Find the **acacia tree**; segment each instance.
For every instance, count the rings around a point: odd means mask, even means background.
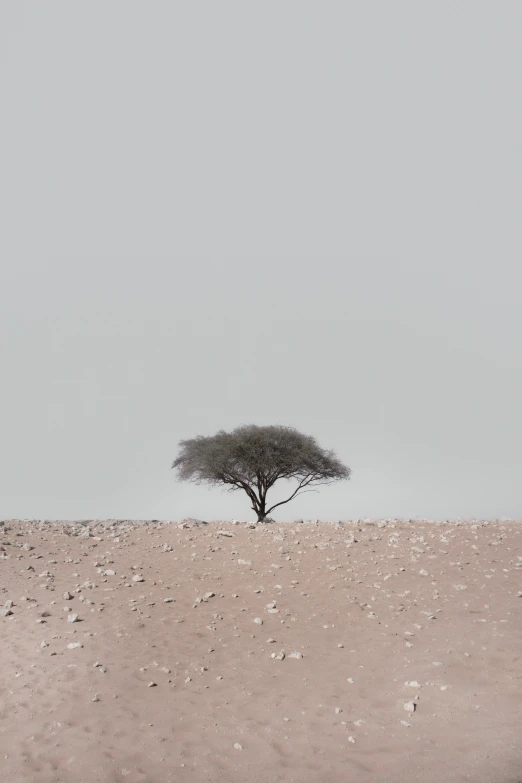
[[[213,436],[199,436],[193,439],[179,441],[180,454],[171,465],[176,468],[180,479],[200,484],[223,485],[233,491],[242,490],[248,495],[259,522],[265,521],[274,509],[289,502],[298,495],[315,487],[350,478],[351,470],[340,462],[333,451],[323,450],[313,437],[305,435],[290,427],[243,425],[228,433],[222,430]],[[295,480],[298,486],[287,499],[267,507],[267,493],[280,479]]]

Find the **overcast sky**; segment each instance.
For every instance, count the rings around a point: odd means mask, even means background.
[[[254,518],[247,497],[178,483],[170,467],[180,440],[248,423],[290,425],[314,436],[353,468],[352,481],[325,488],[279,509],[277,519],[388,517],[522,517],[522,150],[521,146],[522,4],[519,0],[360,1],[290,0],[195,2],[176,0],[5,0],[0,4],[1,204],[0,338],[1,342],[0,518]]]

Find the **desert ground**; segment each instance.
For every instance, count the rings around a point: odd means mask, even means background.
[[[200,783],[414,783],[521,783],[522,771],[522,522],[349,521],[254,524],[242,522],[109,522],[8,521],[0,524],[0,776],[2,783]]]

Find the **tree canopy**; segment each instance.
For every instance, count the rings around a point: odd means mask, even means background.
[[[333,452],[322,449],[313,437],[300,433],[294,428],[277,425],[271,426],[243,425],[230,432],[220,431],[215,436],[198,436],[192,439],[179,441],[179,456],[172,462],[172,467],[177,469],[179,479],[200,484],[223,485],[232,491],[241,490],[247,494],[259,521],[264,521],[274,509],[289,502],[301,493],[335,481],[349,479],[351,470],[342,463]],[[286,479],[298,482],[296,488],[287,499],[268,506],[267,494],[277,481]]]

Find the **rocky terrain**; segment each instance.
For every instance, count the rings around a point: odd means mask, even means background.
[[[5,521],[0,526],[0,764],[2,783],[207,783],[414,783],[522,783],[522,522],[421,522],[417,521],[301,522],[259,525],[235,522],[110,522]]]

